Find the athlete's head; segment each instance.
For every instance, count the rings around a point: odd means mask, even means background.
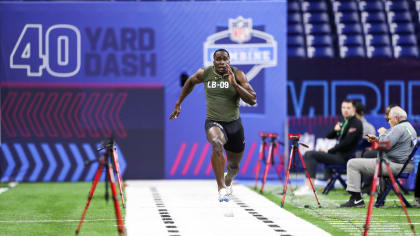
[[[342,101],[341,106],[341,112],[344,119],[348,119],[353,116],[355,115],[355,107],[352,100],[346,99]]]
[[[227,72],[227,66],[231,65],[230,64],[230,56],[227,50],[225,49],[218,49],[214,52],[213,57],[213,61],[214,67],[217,73],[220,74],[226,74]]]
[[[389,121],[389,115],[390,111],[392,108],[398,106],[395,104],[391,104],[387,106],[385,110],[385,118],[388,123]]]

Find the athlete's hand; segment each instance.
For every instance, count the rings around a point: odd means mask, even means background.
[[[229,82],[232,86],[237,84],[237,82],[235,78],[234,74],[230,66],[228,64],[226,67],[228,74],[228,78]]]
[[[169,120],[172,120],[178,118],[179,115],[181,111],[181,106],[180,104],[176,104],[174,110],[170,115]]]

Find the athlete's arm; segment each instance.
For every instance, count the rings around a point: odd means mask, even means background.
[[[187,80],[184,85],[182,90],[176,103],[174,110],[170,115],[169,119],[171,120],[176,119],[179,115],[181,111],[181,104],[186,97],[190,94],[193,89],[195,85],[201,83],[203,80],[203,75],[204,69],[200,68],[198,71],[189,78]]]
[[[234,78],[232,69],[228,66],[229,81],[230,83],[236,90],[239,94],[240,98],[245,102],[250,105],[255,105],[256,103],[256,94],[254,90],[250,84],[249,84],[247,79],[243,71],[239,70],[236,71],[236,81]]]

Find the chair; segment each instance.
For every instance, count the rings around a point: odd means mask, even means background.
[[[382,1],[378,0],[374,1],[375,0],[369,0],[367,1],[360,1],[359,3],[359,7],[360,11],[368,11],[372,12],[379,11],[383,11],[384,9],[384,7]]]
[[[355,2],[351,1],[340,2],[338,1],[334,1],[333,4],[333,10],[336,12],[340,11],[341,12],[357,12],[357,4]]]
[[[312,57],[323,58],[333,58],[334,56],[334,51],[332,47],[315,47],[309,46],[307,49],[308,54],[308,58],[314,58]]]
[[[288,50],[288,57],[299,58],[305,58],[306,56],[305,48],[303,47],[295,47],[289,46],[287,50]]]
[[[308,46],[327,46],[332,47],[333,43],[332,37],[329,35],[306,35],[306,41]]]
[[[407,165],[412,161],[415,154],[420,144],[418,140],[412,152],[409,156],[407,160],[398,174],[394,176],[396,182],[400,189],[406,194],[408,194],[408,190],[405,189],[401,184],[399,180],[403,179],[407,180],[410,174],[411,173],[405,173],[404,171]],[[391,189],[396,193],[392,186],[392,183],[389,177],[390,176],[383,176],[384,184],[385,184],[384,191],[378,195],[375,205],[377,207],[383,206],[386,198]],[[402,193],[401,196],[404,202],[407,207],[411,207],[411,205],[406,199]],[[382,170],[382,172],[386,171],[387,170]]]
[[[392,37],[392,42],[395,47],[396,45],[403,46],[417,46],[417,39],[415,35],[414,34],[410,34],[404,35],[393,34]]]
[[[360,46],[342,46],[339,48],[340,52],[340,57],[343,58],[363,58],[367,55],[366,54],[364,47]]]
[[[364,33],[362,31],[361,25],[359,23],[353,24],[346,24],[341,23],[337,24],[337,30],[338,34],[347,34],[345,35],[354,34],[360,34]]]
[[[330,25],[328,24],[305,24],[305,33],[308,34],[330,34],[331,32]]]
[[[368,47],[367,45],[367,54],[368,58],[376,57],[387,58],[392,58],[393,55],[392,50],[390,46],[373,46],[369,45]]]
[[[388,20],[391,24],[391,22],[402,23],[407,23],[412,22],[410,14],[407,10],[406,12],[388,12]]]
[[[288,35],[287,40],[287,44],[288,46],[297,47],[303,47],[305,46],[304,37],[300,35]]]
[[[338,37],[339,45],[342,46],[363,46],[363,39],[362,35],[339,35]]]
[[[305,23],[320,24],[327,23],[329,22],[329,18],[327,13],[310,13],[308,12],[303,14],[303,18]]]
[[[385,7],[387,11],[408,11],[409,9],[408,3],[405,1],[389,1],[389,0],[385,2]]]
[[[326,3],[322,1],[323,2],[302,2],[302,11],[307,12],[326,12],[328,8],[327,7]]]
[[[322,193],[326,195],[333,189],[336,181],[339,180],[339,181],[343,186],[345,189],[347,186],[346,182],[341,176],[342,174],[346,174],[346,164],[344,165],[326,165],[326,168],[330,169],[332,173],[332,177],[331,178],[324,189]]]
[[[291,24],[296,24],[301,23],[301,17],[299,13],[295,13],[289,12],[288,15],[288,23]]]
[[[400,46],[398,45],[394,47],[394,52],[395,58],[418,58],[419,56],[419,52],[417,46]]]
[[[335,15],[335,21],[337,24],[340,23],[345,23],[349,24],[350,23],[354,24],[355,23],[359,23],[359,17],[357,13],[358,12],[337,12]]]
[[[367,45],[378,46],[388,46],[392,43],[390,43],[390,39],[388,35],[371,35],[369,34],[365,36],[365,40]]]

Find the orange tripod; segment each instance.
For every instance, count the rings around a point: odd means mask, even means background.
[[[292,148],[290,154],[289,160],[287,173],[286,176],[286,180],[285,185],[283,189],[283,196],[281,204],[282,209],[284,206],[285,198],[286,196],[287,188],[289,177],[291,166],[293,159],[293,158],[297,151],[303,166],[304,167],[307,178],[308,179],[319,207],[321,207],[320,203],[318,199],[317,194],[310,177],[308,172],[303,158],[299,150],[299,144],[305,147],[309,147],[303,143],[299,143],[300,135],[301,134],[290,134],[289,133],[288,138],[292,140]]]
[[[409,216],[404,202],[401,196],[401,193],[398,188],[397,184],[390,168],[388,160],[384,159],[383,156],[384,151],[389,149],[390,145],[389,141],[385,142],[372,142],[372,148],[378,150],[378,155],[375,168],[374,174],[374,178],[372,182],[371,192],[370,197],[366,219],[364,227],[364,236],[368,235],[369,228],[372,212],[373,204],[376,188],[376,184],[378,180],[378,177],[382,167],[382,162],[384,162],[390,179],[391,179],[392,185],[401,203],[402,208],[405,213],[407,219],[414,236],[416,233],[414,227]]]
[[[111,138],[112,139],[103,142],[103,146],[97,150],[99,151],[105,148],[105,153],[99,160],[95,160],[92,162],[99,161],[100,164],[97,171],[91,188],[89,193],[88,200],[83,212],[78,226],[75,232],[75,235],[78,235],[80,231],[83,222],[87,211],[96,189],[97,184],[100,179],[103,170],[105,169],[106,188],[105,199],[108,200],[108,180],[111,187],[112,195],[114,201],[114,205],[115,211],[118,230],[119,235],[121,236],[125,235],[124,226],[119,205],[118,197],[116,187],[115,188],[114,171],[112,165],[114,166],[116,171],[120,194],[123,206],[125,209],[125,205],[122,186],[122,179],[120,173],[118,158],[115,148],[115,141]],[[112,164],[108,161],[112,156]]]
[[[262,180],[262,186],[259,193],[263,193],[268,173],[271,166],[275,164],[274,161],[274,156],[276,151],[279,154],[280,166],[279,168],[275,168],[279,179],[282,179],[281,175],[282,163],[282,156],[281,158],[280,153],[278,150],[280,143],[275,141],[278,137],[278,133],[273,133],[259,132],[259,136],[262,138],[262,142],[260,146],[260,150],[259,157],[256,167],[256,176],[255,181],[254,188],[257,189],[260,173],[261,164],[265,162],[265,167],[264,174]],[[270,141],[268,155],[266,160],[265,156],[265,149],[267,148],[268,144],[266,140],[268,138],[270,138]]]

